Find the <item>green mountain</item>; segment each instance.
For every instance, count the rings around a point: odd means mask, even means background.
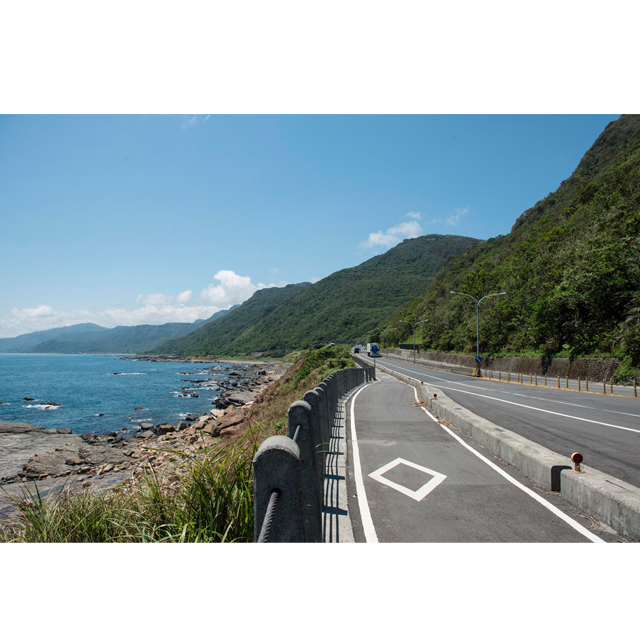
[[[482,242],[474,239],[457,236],[428,235],[404,241],[384,254],[370,259],[358,266],[337,272],[314,284],[292,285],[283,289],[260,290],[232,314],[210,327],[204,327],[185,338],[163,345],[159,352],[187,355],[240,355],[261,352],[278,355],[294,349],[319,343],[349,341],[361,338],[394,313],[426,287],[441,267],[453,256]]]
[[[274,351],[280,348],[278,344],[273,342],[258,348],[237,348],[236,344],[252,344],[252,337],[257,327],[268,321],[274,310],[311,285],[307,283],[262,289],[255,292],[252,297],[222,319],[212,324],[208,324],[179,340],[172,340],[149,353],[173,354],[194,356],[215,355],[236,355],[250,353],[257,351]]]
[[[18,351],[33,353],[135,353],[155,348],[169,340],[179,338],[192,332],[204,325],[223,317],[236,307],[220,311],[205,320],[198,320],[192,323],[167,323],[160,325],[119,326],[112,329],[99,328],[103,330],[97,333],[96,330],[67,332],[33,345],[23,347]]]
[[[508,235],[496,237],[452,259],[423,293],[387,322],[379,324],[377,332],[398,325],[399,320],[429,319],[418,330],[417,341],[434,350],[453,352],[475,352],[476,330],[475,304],[467,298],[450,294],[451,290],[479,297],[503,291],[508,295],[486,299],[480,306],[480,349],[488,354],[557,355],[616,355],[636,364],[640,363],[640,115],[626,115],[610,123],[585,155],[572,175],[556,190],[519,217]],[[390,332],[395,343],[410,341],[410,331]]]
[[[83,323],[65,327],[43,330],[21,335],[13,338],[4,338],[0,339],[0,352],[4,353],[25,351],[32,347],[52,339],[73,339],[79,335],[97,335],[108,330],[107,328],[91,323]]]

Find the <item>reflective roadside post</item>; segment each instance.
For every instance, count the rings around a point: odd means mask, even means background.
[[[493,294],[489,294],[483,297],[479,300],[475,299],[472,295],[451,291],[450,290],[450,294],[459,295],[467,297],[473,300],[476,306],[477,334],[477,353],[476,358],[480,358],[479,351],[479,306],[481,302],[485,299],[489,297],[498,296],[503,296],[507,294],[504,292]]]
[[[415,367],[416,361],[416,354],[415,333],[415,329],[418,324],[424,323],[428,321],[429,320],[425,319],[414,323],[412,323],[408,321],[400,320],[401,323],[405,323],[410,325],[412,329],[413,333],[413,349],[414,361],[413,363]]]

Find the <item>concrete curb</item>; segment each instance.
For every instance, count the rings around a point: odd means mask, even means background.
[[[551,490],[560,492],[563,498],[592,518],[607,525],[623,536],[634,541],[640,541],[640,489],[607,474],[583,465],[583,473],[575,473],[570,458],[561,455],[476,415],[452,401],[437,387],[425,384],[391,370],[378,363],[378,369],[416,388],[422,401],[426,402],[435,413],[461,430],[496,455],[518,469],[535,482]]]

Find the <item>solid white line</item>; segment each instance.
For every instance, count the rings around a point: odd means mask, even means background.
[[[486,458],[481,454],[461,439],[458,435],[454,433],[447,427],[439,422],[425,407],[421,407],[429,417],[472,453],[515,486],[524,492],[565,522],[581,534],[593,542],[601,543],[606,542],[598,537],[543,498],[533,491],[512,477],[494,463]],[[416,401],[421,402],[416,390],[414,386]]]
[[[359,393],[367,386],[363,386],[351,399],[350,422],[353,456],[354,460],[354,471],[356,487],[356,491],[366,542],[371,543],[379,543],[373,522],[365,490],[356,431],[355,414],[354,410],[355,406],[355,401]]]
[[[413,369],[408,369],[397,364],[392,363],[399,369],[430,378],[448,383],[477,389],[487,391],[493,391],[499,393],[538,400],[546,402],[562,404],[583,408],[593,411],[598,411],[633,417],[640,417],[640,415],[595,407],[546,398],[532,396],[515,392],[510,392],[505,389],[495,388],[491,389],[474,385],[449,380],[436,376],[416,371]],[[501,384],[510,384],[494,380],[492,381]],[[547,387],[551,389],[556,387]]]
[[[439,388],[472,395],[483,398],[513,405],[532,410],[572,419],[617,429],[640,433],[640,430],[584,418],[568,414],[565,414],[518,403],[499,398],[494,397],[463,390],[458,388],[452,388],[438,384]],[[405,376],[411,379],[420,382],[420,379]],[[421,374],[427,377],[434,377],[427,374]],[[414,374],[419,372],[411,371]],[[435,379],[442,380],[440,378]]]

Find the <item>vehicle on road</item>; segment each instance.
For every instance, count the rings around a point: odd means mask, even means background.
[[[367,355],[370,357],[378,357],[380,356],[379,352],[379,348],[377,343],[367,343],[367,349],[366,347]]]

